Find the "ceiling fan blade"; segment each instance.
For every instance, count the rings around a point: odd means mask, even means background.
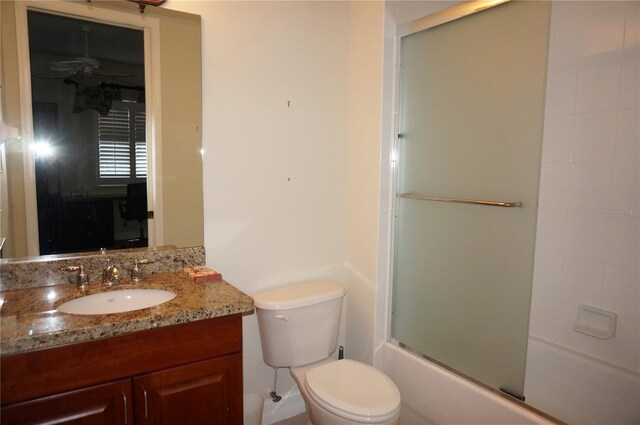
[[[50,63],[36,63],[31,65],[31,75],[39,78],[56,79],[65,78],[73,75],[77,72],[69,68],[51,69]]]
[[[90,31],[90,27],[87,23],[82,25],[82,30],[84,34],[84,56],[76,57],[70,60],[53,61],[49,63],[49,69],[52,71],[69,72],[77,73],[81,72],[91,74],[94,69],[100,68],[100,61],[89,56],[89,40],[88,36]]]
[[[87,62],[82,60],[71,60],[69,61],[58,61],[49,63],[49,69],[52,71],[70,71],[77,72],[81,70],[87,66]]]
[[[54,61],[41,64],[36,67],[32,68],[32,73],[35,77],[57,79],[71,77],[79,84],[87,86],[94,86],[99,84],[100,82],[98,77],[107,78],[128,84],[128,82],[118,80],[118,78],[128,78],[135,77],[136,73],[131,71],[128,67],[117,66],[113,67],[108,66],[104,67],[100,60],[89,56],[89,33],[91,29],[89,25],[86,24],[81,27],[84,34],[84,56],[76,57],[66,60]]]

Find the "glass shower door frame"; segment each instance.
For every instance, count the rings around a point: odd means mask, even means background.
[[[541,79],[538,65],[541,42],[525,50],[528,40],[518,28],[543,28],[544,14],[539,8],[527,8],[514,4],[481,17],[424,33],[417,38],[412,36],[405,47],[403,38],[501,4],[506,1],[481,1],[461,4],[424,17],[398,28],[395,42],[396,58],[394,137],[391,154],[392,171],[390,240],[393,245],[390,250],[388,340],[485,387],[521,398],[522,378],[518,371],[522,362],[520,330],[523,322],[528,326],[528,311],[525,319],[519,314],[531,306],[527,297],[528,251],[535,241],[535,216],[533,220],[533,241],[530,231],[532,209],[537,202],[539,163],[534,145],[538,140],[536,128],[539,96],[533,95],[530,102],[517,95],[494,98],[492,84],[479,93],[467,75],[474,76],[476,81],[491,81],[512,63],[504,61],[505,52],[511,52],[512,44],[495,43],[496,48],[485,50],[484,46],[493,46],[493,40],[507,40],[502,31],[495,33],[488,25],[513,24],[511,32],[522,55],[515,55],[522,64],[537,60],[531,71],[532,90],[537,90]],[[458,127],[449,115],[443,116],[441,111],[457,111],[465,117],[472,117],[480,106],[470,109],[448,100],[459,87],[499,103],[501,115],[516,121],[508,107],[522,107],[532,120],[511,134],[508,126],[492,126],[491,130],[498,129],[495,139],[486,139],[486,123],[495,123],[495,115],[477,114],[463,132],[450,131]],[[478,51],[490,58],[483,62],[450,61],[450,51],[472,59]],[[506,241],[512,233],[523,250],[505,243],[486,250],[484,241]],[[474,159],[475,163],[457,177],[449,171],[466,158]],[[503,83],[518,88],[528,86],[528,80],[514,78],[518,73],[513,71]],[[481,205],[462,211],[449,202]],[[449,141],[439,145],[449,150],[438,150],[424,140]],[[522,181],[512,173],[521,166],[528,174]],[[476,184],[472,176],[489,175],[488,183]],[[467,195],[472,199],[454,199],[438,196],[441,190],[449,196]],[[500,155],[490,158],[479,149],[500,150]],[[524,189],[525,209],[519,199],[491,199],[491,194],[499,198],[519,197]],[[464,39],[458,36],[473,28],[477,38]],[[442,158],[428,165],[421,170],[423,158]],[[458,79],[451,80],[447,76],[450,70],[457,70]],[[483,227],[498,229],[496,234],[476,230]],[[422,294],[425,304],[415,303],[415,294]],[[427,61],[424,51],[442,60]],[[512,163],[506,152],[522,156]],[[485,250],[484,254],[475,255],[468,247]],[[415,176],[419,176],[430,185],[416,184]],[[489,188],[497,179],[508,184]],[[492,165],[502,173],[485,173]],[[424,323],[442,323],[447,325],[427,327]],[[452,150],[466,153],[462,156],[451,156]],[[419,114],[406,114],[406,105]],[[494,294],[496,305],[485,297]],[[541,41],[547,36],[535,29]],[[536,200],[529,195],[534,184]],[[440,119],[454,125],[442,127]],[[478,164],[487,166],[486,170],[478,171]],[[481,67],[476,74],[478,63],[491,65]],[[466,141],[478,141],[473,148]],[[505,340],[517,341],[511,345],[505,345]],[[473,194],[490,199],[474,199]],[[407,87],[402,81],[415,81]],[[477,358],[472,361],[461,352]],[[510,266],[523,264],[520,270]],[[537,17],[527,21],[531,13]],[[405,67],[401,69],[401,59],[405,61]],[[405,156],[405,148],[413,155]],[[412,199],[400,203],[399,198]],[[433,217],[425,222],[421,217]],[[455,40],[441,44],[441,40]],[[446,175],[452,180],[441,180]]]
[[[396,214],[398,193],[398,178],[399,140],[401,136],[399,132],[399,116],[400,89],[401,43],[403,37],[456,20],[507,2],[512,0],[474,0],[440,10],[397,27],[394,48],[394,65],[395,69],[393,107],[393,118],[392,129],[394,137],[392,143],[390,156],[392,169],[391,178],[391,204],[390,229],[389,240],[392,247],[389,251],[388,288],[388,297],[389,301],[387,314],[386,339],[392,344],[408,350],[453,372],[461,374],[440,362],[414,350],[392,337],[391,332],[391,324],[393,300],[393,281],[396,240],[396,226],[397,218]],[[482,385],[489,389],[494,389],[479,382]],[[474,381],[474,378],[466,377]]]

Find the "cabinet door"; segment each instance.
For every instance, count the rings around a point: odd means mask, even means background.
[[[5,406],[1,410],[1,421],[2,425],[18,424],[22,425],[51,424],[94,425],[126,425],[133,424],[132,391],[130,378],[123,380],[59,394]]]
[[[184,424],[195,425],[216,424],[242,425],[242,359],[240,354],[235,354],[156,372],[134,378],[135,418],[137,425],[179,425]]]

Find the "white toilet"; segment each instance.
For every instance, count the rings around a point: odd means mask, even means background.
[[[273,367],[289,367],[305,401],[307,412],[313,425],[344,424],[397,424],[400,411],[400,393],[391,379],[374,367],[352,360],[336,360],[329,357],[336,350],[342,303],[346,290],[339,284],[332,281],[320,281],[288,286],[257,293],[253,297],[257,312],[264,362]]]

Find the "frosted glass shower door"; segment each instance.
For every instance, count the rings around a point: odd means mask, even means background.
[[[523,390],[530,304],[543,118],[549,20],[549,4],[545,2],[513,2],[404,37],[401,41],[399,152],[393,286],[392,337],[405,345],[488,385],[521,395]],[[445,202],[421,199],[428,196],[477,200],[522,202],[522,206],[507,207]]]

